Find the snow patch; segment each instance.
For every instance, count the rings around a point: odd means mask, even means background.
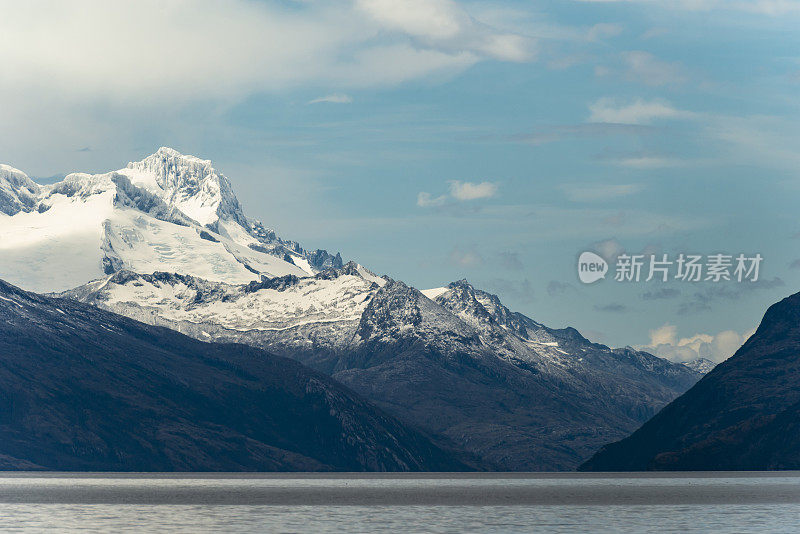
[[[448,287],[440,287],[436,288],[429,289],[421,290],[421,293],[431,300],[434,300],[438,297],[450,290]]]
[[[386,279],[379,277],[361,265],[356,263],[356,269],[359,274],[365,279],[376,284],[380,287],[383,287],[386,283]]]

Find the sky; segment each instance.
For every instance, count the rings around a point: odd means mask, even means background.
[[[164,145],[211,160],[230,179],[247,213],[309,249],[324,248],[419,288],[437,287],[462,278],[501,297],[506,305],[552,327],[574,326],[593,341],[615,346],[635,345],[680,362],[700,355],[720,362],[748,337],[769,305],[800,289],[800,99],[800,0],[592,0],[459,2],[454,0],[254,1],[0,1],[0,160],[42,180],[71,171],[105,172],[142,158]],[[762,256],[758,281],[680,281],[614,281],[619,255],[666,255],[673,260],[680,254]],[[586,285],[577,278],[577,258],[591,250],[610,262],[606,278]]]

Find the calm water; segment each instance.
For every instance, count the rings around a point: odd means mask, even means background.
[[[3,531],[116,532],[132,531],[221,532],[500,532],[800,532],[800,473],[690,474],[610,476],[573,474],[527,475],[194,475],[40,474],[1,473],[0,478],[0,527]]]

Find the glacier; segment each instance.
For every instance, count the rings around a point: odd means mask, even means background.
[[[241,283],[283,275],[308,276],[326,268],[342,266],[341,256],[328,254],[325,250],[306,251],[295,242],[283,240],[257,220],[246,217],[228,179],[214,168],[210,161],[184,155],[163,146],[156,153],[116,171],[97,175],[74,173],[53,185],[38,185],[21,171],[6,165],[0,166],[0,273],[4,279],[25,289],[39,292],[62,291],[124,269],[145,273],[159,270],[187,274],[213,281]]]

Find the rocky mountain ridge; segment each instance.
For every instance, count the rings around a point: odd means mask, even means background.
[[[560,470],[574,468],[609,436],[620,436],[639,425],[701,376],[688,368],[633,349],[614,349],[589,342],[574,329],[551,329],[504,306],[499,298],[460,281],[434,291],[420,291],[387,277],[378,277],[353,262],[309,277],[288,276],[240,285],[213,283],[188,276],[163,273],[148,275],[123,272],[62,294],[146,322],[172,328],[202,340],[245,343],[287,356],[327,373],[395,415],[440,438],[443,445],[464,450],[480,458],[484,467],[493,469]]]
[[[580,467],[587,471],[675,470],[767,470],[800,468],[800,292],[770,306],[757,330],[732,357],[719,364],[686,393],[677,398],[631,435],[620,441],[607,445]]]

